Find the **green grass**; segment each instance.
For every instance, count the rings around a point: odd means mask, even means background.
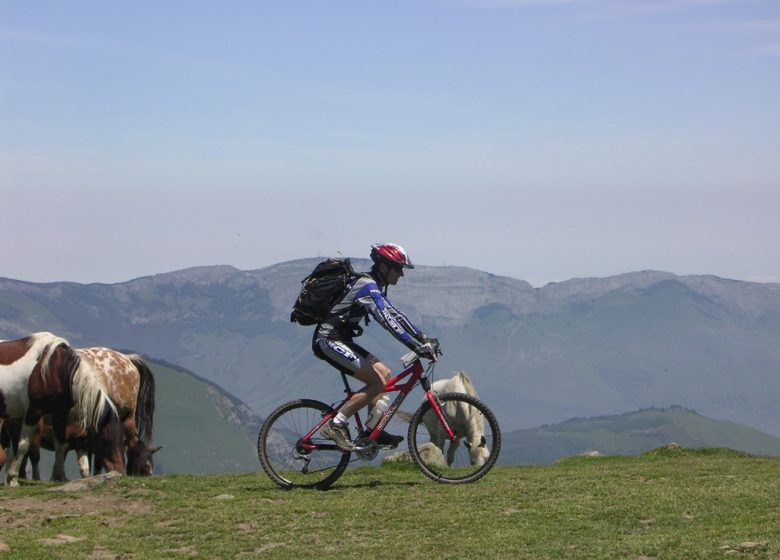
[[[657,450],[639,457],[572,458],[552,466],[497,467],[479,483],[451,487],[431,482],[409,465],[349,470],[330,491],[279,491],[262,473],[206,476],[173,475],[148,479],[126,478],[74,496],[50,492],[51,483],[28,484],[17,490],[0,488],[0,551],[4,542],[11,551],[0,552],[1,558],[330,558],[411,558],[645,559],[780,558],[780,461],[723,450]],[[84,540],[65,544],[45,544],[60,534]]]

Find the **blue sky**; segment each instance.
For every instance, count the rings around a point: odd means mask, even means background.
[[[116,282],[192,266],[226,264],[250,270],[301,257],[337,254],[364,256],[373,241],[401,242],[419,264],[461,265],[527,280],[534,284],[647,269],[780,282],[780,2],[773,0],[481,0],[218,2],[0,2],[0,190],[4,218],[0,222],[0,276],[36,281]]]

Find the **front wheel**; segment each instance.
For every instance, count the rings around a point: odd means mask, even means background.
[[[500,452],[501,436],[498,422],[493,413],[482,401],[470,395],[458,393],[449,393],[438,396],[443,416],[456,435],[455,440],[450,441],[440,420],[433,410],[430,402],[426,400],[411,418],[408,435],[409,455],[424,474],[435,481],[443,483],[466,483],[475,481],[484,476],[494,465]]]
[[[338,479],[347,467],[350,459],[350,453],[339,449],[332,442],[321,437],[316,433],[307,438],[307,434],[332,410],[329,406],[319,401],[304,399],[286,403],[275,410],[268,416],[262,427],[258,437],[257,448],[259,459],[266,474],[279,486],[285,489],[300,487],[307,488],[326,489]]]

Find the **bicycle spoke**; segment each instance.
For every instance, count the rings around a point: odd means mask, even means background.
[[[458,393],[440,395],[441,409],[446,422],[456,435],[455,441],[449,441],[444,427],[428,402],[424,403],[412,418],[409,429],[409,447],[412,458],[425,475],[438,482],[453,483],[472,482],[484,476],[494,465],[500,452],[501,438],[498,422],[490,409],[483,403],[474,397]]]
[[[258,454],[264,470],[273,481],[282,488],[307,487],[322,489],[329,487],[343,472],[349,462],[350,454],[335,447],[330,441],[315,437],[306,442],[313,445],[314,449],[298,445],[301,440],[322,418],[330,409],[326,404],[317,401],[300,400],[288,403],[280,407],[269,415],[262,428],[258,438]]]

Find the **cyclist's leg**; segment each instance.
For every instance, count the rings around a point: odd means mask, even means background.
[[[349,417],[362,408],[367,405],[373,408],[380,397],[386,382],[390,376],[390,369],[373,356],[369,354],[362,367],[354,373],[354,377],[367,384],[354,395],[342,408],[342,412],[345,416]]]
[[[385,406],[378,410],[374,410],[378,402],[383,396],[383,389],[391,374],[390,369],[374,357],[369,355],[362,367],[353,376],[367,384],[359,391],[344,405],[340,411],[347,418],[351,417],[355,412],[368,405],[371,412],[365,425],[365,429],[360,435],[364,437],[369,435],[389,403],[389,398]],[[401,435],[394,435],[382,430],[376,440],[377,444],[395,447],[404,439]],[[372,423],[371,418],[376,415]]]
[[[378,399],[390,374],[390,370],[369,352],[354,342],[350,342],[319,339],[314,342],[314,350],[316,355],[340,371],[367,384],[355,393],[339,411],[348,419],[357,411],[369,404],[373,406]]]

